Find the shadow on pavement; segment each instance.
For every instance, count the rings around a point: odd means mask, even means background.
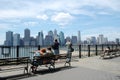
[[[63,66],[65,67],[61,67],[50,70],[46,69],[40,70],[35,73],[36,74],[45,75],[43,74],[54,73],[60,71],[66,70],[74,68],[77,68],[75,67],[69,66],[71,67],[67,66]]]
[[[33,74],[19,74],[5,77],[0,77],[0,80],[15,80],[29,78],[35,76],[49,74],[50,73],[54,73],[59,71],[68,70],[73,68],[77,68],[75,67],[71,67],[73,66],[68,67],[70,66],[64,66],[66,67],[61,67],[50,70],[48,69],[39,70]]]

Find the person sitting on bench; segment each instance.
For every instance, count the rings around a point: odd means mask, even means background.
[[[110,49],[109,45],[104,51],[104,56],[107,55],[109,55]]]

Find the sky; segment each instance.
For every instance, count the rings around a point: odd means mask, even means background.
[[[0,44],[3,44],[5,37],[7,31],[13,31],[15,35],[15,33],[19,33],[23,38],[24,34],[24,29],[29,28],[31,31],[31,36],[37,36],[38,32],[43,31],[44,34],[47,34],[48,31],[56,29],[58,32],[63,31],[65,35],[66,36],[70,36],[74,35],[77,36],[78,31],[81,31],[81,38],[84,39],[85,39],[92,36],[96,36],[96,37],[100,34],[102,34],[110,40],[115,40],[115,38],[120,38],[120,0],[0,0]]]

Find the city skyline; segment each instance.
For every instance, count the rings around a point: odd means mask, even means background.
[[[82,40],[84,40],[89,37],[93,36],[97,37],[99,34],[103,34],[104,36],[110,38],[108,39],[113,41],[117,38],[120,38],[120,9],[119,4],[120,6],[120,1],[118,0],[47,0],[49,1],[41,0],[16,0],[0,0],[0,14],[1,12],[0,19],[0,33],[1,35],[0,44],[3,44],[5,39],[5,35],[6,31],[12,31],[16,33],[20,33],[23,38],[24,34],[24,29],[28,28],[33,31],[31,31],[32,36],[34,36],[38,34],[37,32],[43,31],[45,35],[46,35],[48,31],[56,29],[58,32],[63,31],[66,37],[67,36],[71,35],[76,35],[78,34],[77,31],[80,31],[82,36],[81,37]]]
[[[7,46],[35,46],[40,45],[42,46],[53,45],[54,41],[57,39],[61,46],[64,46],[66,42],[67,40],[68,42],[68,40],[72,42],[73,45],[86,44],[94,45],[99,44],[119,44],[119,40],[120,40],[119,38],[117,38],[113,41],[109,41],[107,37],[102,34],[99,34],[96,38],[95,36],[91,36],[85,39],[86,40],[81,40],[81,35],[80,31],[76,31],[79,33],[76,35],[70,35],[65,37],[65,35],[63,31],[58,32],[56,29],[53,32],[52,30],[48,31],[48,33],[46,35],[42,32],[44,31],[37,32],[39,33],[35,36],[32,36],[31,34],[31,30],[27,28],[24,31],[24,35],[25,36],[21,37],[21,34],[17,33],[15,33],[12,31],[7,31],[6,34],[6,39],[4,41],[4,45]]]

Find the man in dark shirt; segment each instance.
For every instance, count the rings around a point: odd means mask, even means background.
[[[53,46],[52,46],[55,54],[58,55],[59,53],[59,44],[56,38]]]

